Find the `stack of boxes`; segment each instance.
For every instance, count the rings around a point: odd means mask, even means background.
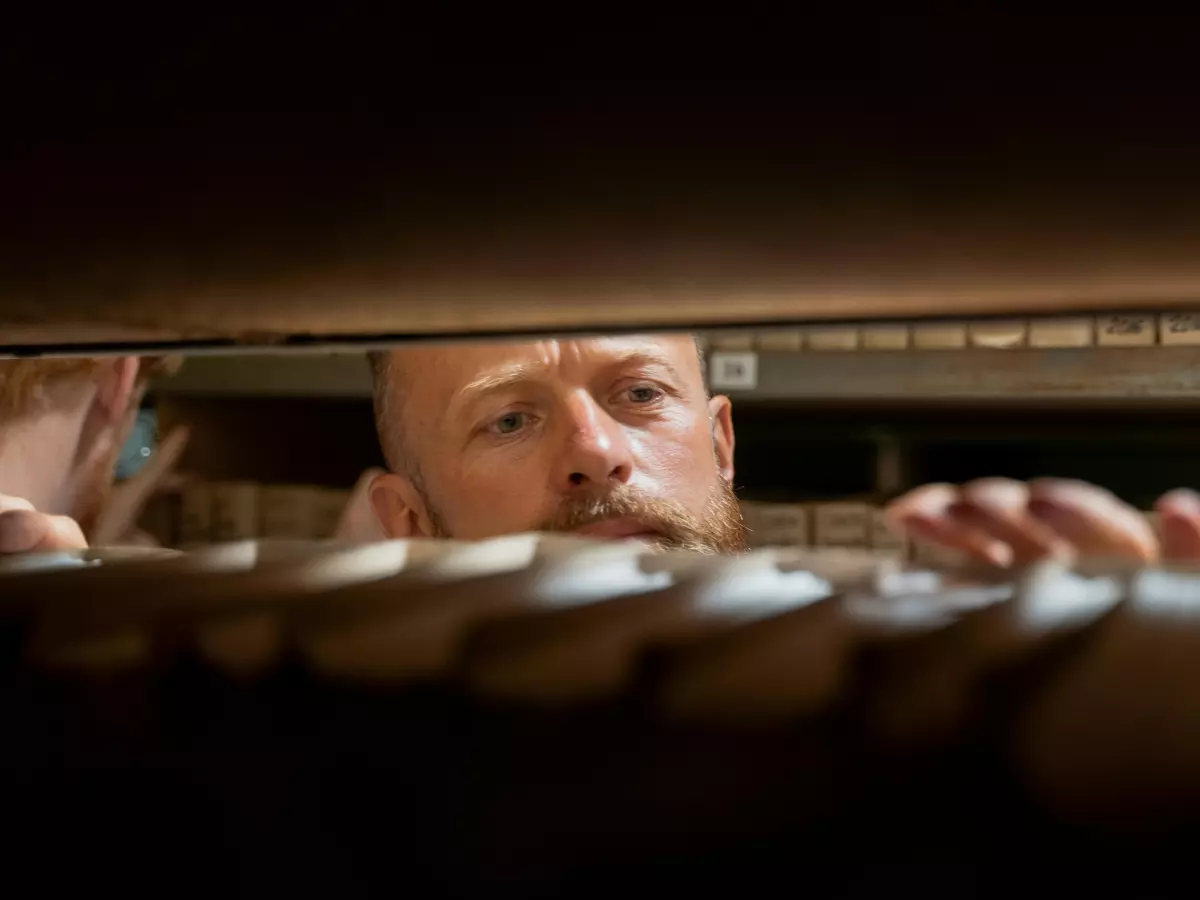
[[[925,565],[954,565],[964,562],[964,556],[958,551],[912,539],[892,528],[882,507],[867,502],[849,501],[802,503],[782,503],[741,501],[741,511],[749,531],[748,541],[751,548],[777,547],[848,548],[866,550],[886,558],[910,561]],[[1158,533],[1157,515],[1146,511],[1144,515],[1152,530]]]
[[[250,481],[216,482],[191,481],[179,493],[159,497],[147,510],[143,526],[163,544],[169,546],[187,546],[214,542],[261,538],[282,539],[322,539],[331,537],[350,498],[351,491],[306,485],[266,485]]]
[[[1002,349],[1062,349],[1091,347],[1200,346],[1200,313],[1138,313],[1034,319],[892,323],[865,325],[792,327],[759,332],[747,330],[713,332],[706,335],[706,342],[712,350],[782,352],[806,350],[819,351],[929,351],[977,348]]]
[[[264,485],[253,482],[197,482],[190,483],[178,494],[157,498],[141,525],[168,547],[260,538],[283,539],[322,539],[331,537],[350,498],[351,491],[303,485]],[[859,499],[828,502],[792,503],[741,501],[750,548],[781,547],[844,548],[868,550],[883,557],[933,565],[951,565],[964,561],[956,551],[915,541],[891,527],[883,507]],[[1157,515],[1147,511],[1146,520],[1157,533]]]

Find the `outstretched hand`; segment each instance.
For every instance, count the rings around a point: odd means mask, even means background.
[[[1025,563],[1044,558],[1107,557],[1124,558],[1145,562],[1200,559],[1200,494],[1184,489],[1169,492],[1156,503],[1160,526],[1157,535],[1143,515],[1104,489],[1083,482],[1061,479],[1043,479],[1027,482],[989,477],[963,485],[933,484],[918,488],[889,505],[888,515],[894,526],[919,540],[961,552],[977,560],[1003,566]]]

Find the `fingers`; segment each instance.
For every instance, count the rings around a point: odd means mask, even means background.
[[[1063,479],[1040,479],[1030,483],[1030,512],[1083,555],[1097,557],[1114,557],[1149,562],[1159,559],[1158,541],[1151,527],[1142,514],[1107,491],[1087,483]]]
[[[33,510],[34,508],[30,502],[22,498],[8,495],[0,494],[0,513],[11,510]]]
[[[1169,560],[1184,561],[1200,560],[1200,495],[1191,490],[1180,489],[1166,494],[1156,503],[1161,535],[1163,557]]]
[[[960,500],[960,488],[946,484],[932,484],[914,490],[889,506],[887,516],[895,527],[929,543],[959,551],[977,560],[1004,567],[1012,562],[1012,550],[1008,545],[955,514],[953,510]]]
[[[1069,559],[1075,556],[1116,557],[1148,562],[1158,560],[1159,548],[1156,537],[1143,516],[1109,492],[1086,483],[1061,479],[1043,479],[1028,483],[1004,479],[982,479],[963,486],[933,485],[916,490],[892,504],[888,513],[893,522],[916,537],[965,552],[978,559],[1000,565],[1026,563],[1045,558]],[[1165,507],[1178,546],[1174,552],[1200,558],[1200,495],[1169,501]]]
[[[0,512],[0,554],[7,554],[86,549],[88,545],[77,523],[68,517],[49,515],[37,512],[30,508],[10,508]]]
[[[135,475],[113,489],[96,524],[93,537],[98,545],[113,543],[133,529],[145,505],[156,492],[167,485],[190,437],[190,431],[183,425],[172,430],[162,442],[145,466]]]
[[[952,506],[952,514],[963,524],[976,528],[1009,548],[1011,563],[1021,564],[1044,558],[1071,558],[1073,548],[1052,528],[1035,517],[1029,509],[1030,493],[1028,484],[1006,479],[981,479],[963,486],[961,493],[961,500]]]

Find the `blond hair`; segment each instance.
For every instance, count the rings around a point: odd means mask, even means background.
[[[16,420],[41,413],[50,407],[60,392],[81,384],[96,371],[103,360],[92,358],[30,358],[26,359],[0,359],[0,422]],[[180,361],[177,357],[142,357],[137,380],[139,387],[151,378],[172,373],[178,369]]]

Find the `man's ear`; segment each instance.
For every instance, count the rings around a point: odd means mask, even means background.
[[[384,533],[388,538],[433,537],[433,529],[422,496],[408,477],[390,473],[384,473],[375,477],[370,487],[370,501]]]
[[[105,424],[114,424],[124,420],[133,402],[138,383],[137,378],[140,366],[139,357],[128,356],[106,361],[98,367],[95,377],[97,389],[93,401],[93,409]]]
[[[734,476],[734,430],[732,420],[732,404],[728,396],[716,395],[709,400],[709,408],[714,449],[717,465],[722,478],[732,484]]]

